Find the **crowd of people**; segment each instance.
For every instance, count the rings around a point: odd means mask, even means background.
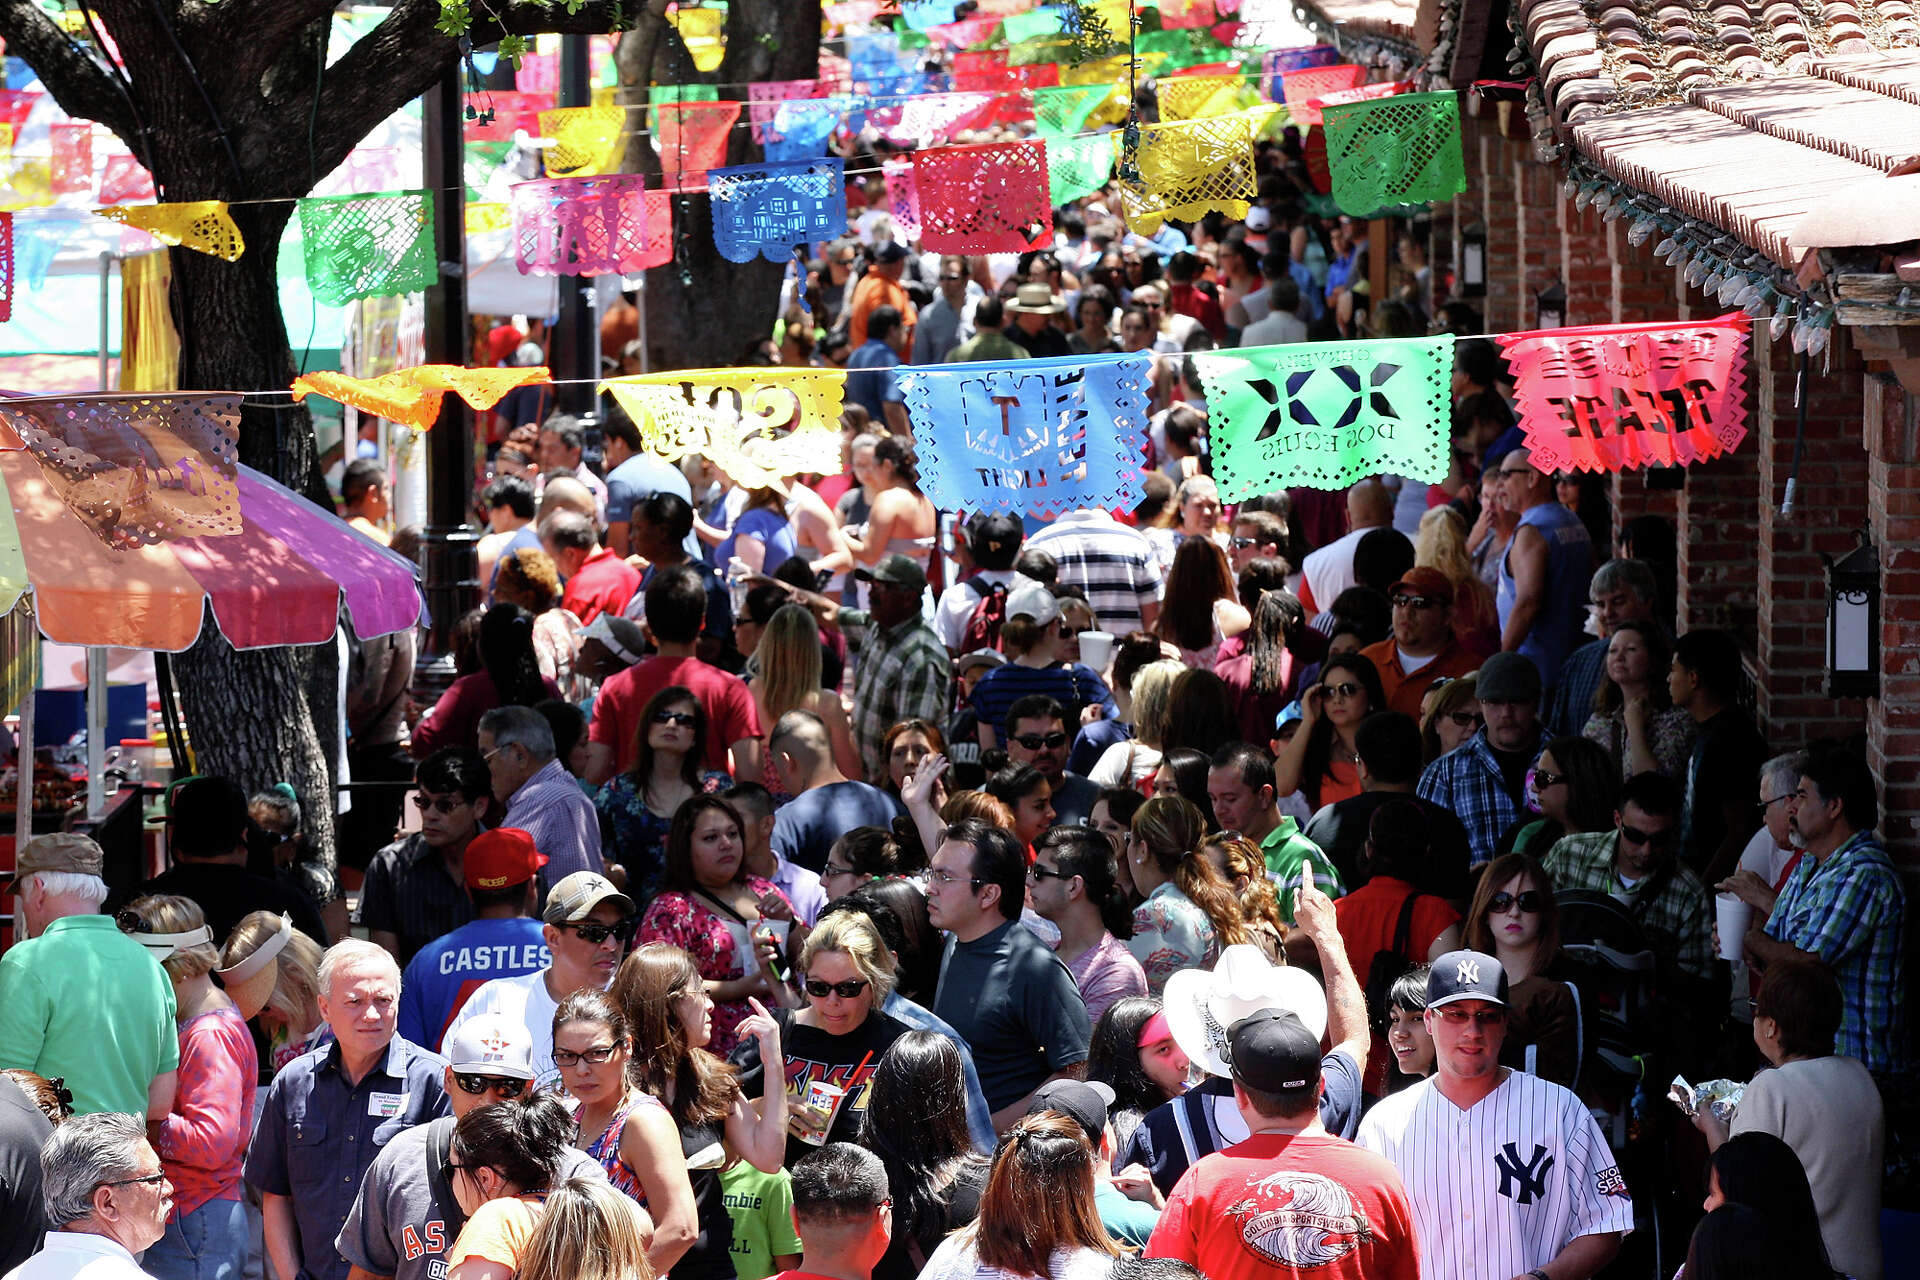
[[[1131,237],[1096,196],[1063,213],[1056,250],[1000,260],[914,254],[876,212],[829,246],[784,325],[778,357],[846,364],[845,473],[744,486],[700,456],[662,462],[617,408],[587,425],[516,398],[475,505],[485,605],[451,627],[451,683],[416,702],[417,636],[354,641],[345,708],[354,778],[380,782],[340,825],[338,868],[302,856],[298,805],[201,777],[169,795],[166,874],[110,890],[100,848],[81,834],[42,835],[18,851],[14,942],[0,960],[0,1268],[12,1280],[652,1280],[761,1280],[780,1273],[846,1280],[1245,1280],[1264,1275],[1579,1280],[1602,1272],[1878,1280],[1886,1089],[1906,1070],[1904,890],[1877,835],[1876,779],[1851,743],[1766,743],[1753,718],[1735,636],[1678,625],[1657,522],[1606,509],[1596,489],[1534,467],[1491,344],[1459,344],[1452,474],[1440,485],[1380,475],[1339,494],[1289,489],[1226,505],[1209,473],[1206,402],[1184,354],[1208,345],[1424,330],[1433,289],[1415,231],[1401,239],[1394,298],[1370,300],[1360,229],[1293,204],[1286,149],[1262,152],[1261,200],[1246,220]],[[890,370],[901,363],[1108,351],[1155,352],[1154,427],[1137,509],[939,513],[919,487],[914,443]],[[417,555],[418,531],[385,529],[384,474],[356,459],[342,485],[354,527]],[[1672,1077],[1750,1081],[1736,1109],[1663,1102]]]

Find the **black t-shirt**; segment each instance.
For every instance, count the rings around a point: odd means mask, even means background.
[[[1028,352],[1032,357],[1064,357],[1072,354],[1065,334],[1050,324],[1035,333],[1029,333],[1021,327],[1013,316],[1009,315],[1005,330],[1005,336]]]
[[[875,1007],[855,1031],[840,1036],[796,1022],[794,1011],[781,1009],[773,1014],[781,1029],[781,1043],[785,1057],[786,1090],[790,1107],[802,1103],[809,1086],[815,1082],[834,1084],[848,1090],[828,1130],[827,1142],[855,1142],[867,1108],[870,1080],[882,1054],[910,1028]],[[757,1041],[748,1037],[736,1049],[731,1059],[741,1070],[741,1086],[747,1097],[758,1098],[763,1092],[763,1069]],[[789,1134],[785,1164],[787,1168],[817,1148]]]
[[[707,1124],[682,1126],[680,1130],[683,1154],[689,1161],[689,1179],[695,1199],[698,1234],[693,1244],[673,1267],[673,1280],[731,1280],[735,1273],[731,1253],[733,1238],[733,1220],[726,1206],[719,1174],[720,1166],[709,1149],[725,1143],[725,1121],[719,1120]]]
[[[1692,747],[1686,767],[1681,837],[1684,859],[1696,872],[1704,868],[1727,836],[1724,806],[1755,796],[1759,769],[1766,759],[1766,744],[1746,716],[1736,708],[1727,708],[1703,723]],[[1748,834],[1759,825],[1757,817],[1749,824]]]
[[[244,867],[218,863],[181,862],[139,888],[133,897],[161,894],[183,896],[201,906],[216,946],[222,946],[240,920],[255,910],[289,914],[295,927],[324,947],[329,942],[323,922],[311,901],[296,889],[248,872]],[[124,906],[128,898],[111,905]]]
[[[1501,750],[1493,747],[1489,741],[1488,747],[1501,770],[1504,785],[1510,797],[1518,803],[1522,800],[1525,774],[1539,756],[1540,747],[1536,745],[1518,752]]]
[[[1420,892],[1455,900],[1471,896],[1470,845],[1464,826],[1452,811],[1417,795],[1385,791],[1368,791],[1321,808],[1303,830],[1303,835],[1322,849],[1340,874],[1349,890],[1363,886],[1369,878],[1362,861],[1372,815],[1382,806],[1395,799],[1413,802],[1427,817],[1429,848],[1422,874],[1414,880]]]
[[[39,1249],[46,1227],[43,1217],[41,1148],[53,1129],[48,1119],[14,1082],[0,1077],[0,1275],[20,1265]]]

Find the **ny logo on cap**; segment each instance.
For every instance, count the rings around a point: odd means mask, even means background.
[[[1480,970],[1476,961],[1469,959],[1464,959],[1459,962],[1457,971],[1456,980],[1463,984],[1479,984],[1481,980]]]

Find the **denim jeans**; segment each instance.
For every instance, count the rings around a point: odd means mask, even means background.
[[[238,1280],[248,1252],[248,1224],[243,1203],[237,1200],[214,1199],[169,1223],[163,1238],[148,1249],[140,1265],[156,1280]]]

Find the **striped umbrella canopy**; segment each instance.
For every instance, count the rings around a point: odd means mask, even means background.
[[[239,398],[214,392],[0,399],[0,614],[31,590],[39,631],[55,642],[178,651],[191,647],[201,632],[207,604],[222,635],[238,649],[321,643],[334,636],[343,604],[361,637],[392,633],[418,623],[424,607],[412,563],[356,533],[331,513],[232,458]]]

